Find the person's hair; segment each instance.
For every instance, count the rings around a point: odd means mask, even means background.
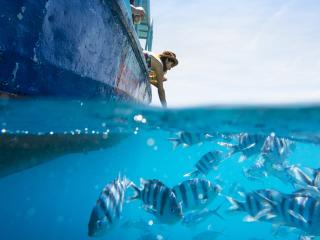
[[[168,69],[167,68],[166,63],[165,65],[165,60],[169,58],[162,56],[160,56],[161,61],[163,65],[163,69],[164,73],[166,73]]]

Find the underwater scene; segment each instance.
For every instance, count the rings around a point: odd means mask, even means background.
[[[242,239],[255,240],[278,239],[320,239],[320,109],[317,105],[277,106],[217,106],[177,109],[162,109],[145,106],[92,101],[22,100],[0,100],[0,214],[0,240],[27,239],[118,239],[151,240],[182,239],[200,240],[215,239]]]

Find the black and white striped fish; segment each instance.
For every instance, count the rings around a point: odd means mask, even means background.
[[[178,133],[177,134],[177,138],[169,138],[168,140],[172,142],[173,143],[173,147],[174,149],[180,145],[183,145],[184,147],[188,147],[196,144],[203,143],[203,142],[211,139],[214,138],[212,135],[204,133],[195,133],[183,131]]]
[[[281,202],[277,204],[269,204],[273,206],[272,207],[269,214],[277,217],[273,221],[279,222],[281,224],[297,228],[303,231],[308,234],[320,236],[320,202],[319,198],[315,198],[311,196],[306,196],[294,194],[284,196]]]
[[[218,168],[219,164],[225,159],[222,152],[220,151],[210,151],[202,156],[195,165],[196,170],[190,173],[185,174],[184,177],[189,177],[189,176],[193,177],[197,177],[200,174],[206,175],[211,171],[217,168]]]
[[[146,210],[154,215],[158,219],[163,223],[171,224],[176,222],[182,219],[183,215],[181,204],[178,201],[173,191],[159,180],[145,180],[141,179],[141,189],[140,189],[132,183],[131,187],[135,190],[135,195],[129,199],[140,199],[144,204]]]
[[[296,189],[299,189],[295,192],[296,196],[297,194],[307,196],[312,196],[320,199],[320,185],[319,180],[320,174],[319,169],[305,168],[308,171],[304,171],[298,167],[294,165],[293,165],[288,168],[287,172],[289,176],[293,179],[294,179],[293,184]]]
[[[105,186],[98,199],[91,213],[90,219],[88,225],[88,235],[92,237],[95,236],[101,236],[104,234],[116,224],[120,218],[122,210],[125,197],[125,192],[128,187],[131,183],[127,178],[123,178],[119,177],[110,183]]]
[[[261,149],[261,156],[265,159],[272,162],[273,163],[282,163],[294,149],[295,147],[295,143],[290,140],[289,139],[276,137],[275,133],[271,133],[265,140],[263,145]]]
[[[182,202],[183,210],[184,212],[187,211],[205,208],[209,204],[214,200],[221,191],[221,186],[212,184],[209,180],[204,179],[193,178],[195,179],[190,179],[182,182],[178,185],[172,188],[172,189],[176,196],[179,202]]]
[[[245,211],[249,213],[252,218],[247,218],[254,221],[257,220],[267,221],[276,224],[284,225],[297,228],[311,235],[320,235],[320,200],[311,196],[298,194],[285,194],[272,190],[273,191],[260,190],[249,194],[245,194],[246,200],[245,202],[240,202],[231,198],[228,199],[232,205],[231,209],[236,210]],[[275,194],[268,194],[273,193]]]
[[[255,155],[259,154],[266,138],[266,136],[262,135],[254,134],[242,133],[236,136],[238,143],[236,144],[232,144],[223,142],[219,142],[220,145],[226,147],[230,149],[230,151],[227,156],[230,156],[236,153],[240,152],[241,156],[239,160],[241,162],[254,155]]]
[[[294,184],[294,180],[288,171],[290,168],[286,159],[293,149],[294,149],[295,145],[292,141],[284,138],[280,138],[276,137],[274,133],[272,133],[268,136],[267,136],[261,149],[260,156],[257,160],[254,165],[249,168],[244,170],[245,176],[251,179],[259,179],[271,175],[277,178],[286,183],[289,181],[290,183]]]
[[[250,167],[243,170],[244,176],[251,180],[261,180],[261,179],[266,177],[271,176],[275,177],[287,184],[289,183],[295,186],[296,182],[296,180],[293,175],[291,175],[289,170],[290,168],[287,161],[279,162],[273,162],[269,160],[262,157],[261,157]]]
[[[270,202],[275,204],[281,202],[283,195],[280,191],[266,189],[264,190],[259,190],[248,193],[239,193],[244,199],[244,201],[239,201],[231,197],[227,197],[227,200],[230,202],[231,206],[229,209],[231,211],[240,211],[247,212],[249,215],[244,218],[245,221],[255,221],[264,219],[267,220],[267,215],[269,212],[271,207]]]

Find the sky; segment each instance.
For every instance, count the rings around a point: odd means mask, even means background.
[[[176,53],[179,60],[179,65],[167,73],[168,80],[164,85],[166,92],[168,107],[232,104],[273,104],[320,103],[320,0],[151,0],[151,13],[154,23],[153,52],[159,53],[165,50],[170,50]],[[157,90],[153,86],[153,96],[152,105],[160,106]]]

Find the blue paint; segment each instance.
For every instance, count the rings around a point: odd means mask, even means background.
[[[0,14],[0,91],[29,96],[39,96],[86,99],[96,98],[122,100],[126,101],[131,100],[147,103],[151,102],[151,90],[148,82],[147,69],[144,62],[139,41],[136,36],[131,20],[131,16],[123,0],[110,1],[66,0],[20,0],[10,1],[0,0],[1,7]]]

